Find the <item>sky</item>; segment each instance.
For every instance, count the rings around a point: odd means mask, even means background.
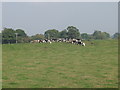
[[[29,36],[37,34],[44,34],[44,32],[50,29],[56,29],[60,31],[64,30],[65,29],[69,26],[74,26],[80,30],[80,33],[87,33],[92,34],[95,30],[99,30],[101,31],[110,33],[112,35],[116,32],[118,32],[118,3],[116,2],[2,2],[2,27],[17,29],[23,29]]]
[[[0,2],[0,32],[1,34],[2,24],[2,2]]]
[[[3,2],[119,2],[119,0],[0,0]]]

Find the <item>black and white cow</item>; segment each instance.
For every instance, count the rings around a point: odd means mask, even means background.
[[[84,44],[80,39],[49,39],[51,40],[47,39],[42,39],[44,40],[34,40],[30,42],[33,43],[50,43],[51,44],[53,42],[64,42],[71,43],[77,45],[85,46],[85,42]]]
[[[80,41],[79,43],[78,41],[78,45],[85,46],[85,43],[84,43]]]
[[[72,44],[81,45],[81,46],[85,46],[85,42],[84,44],[80,39],[72,39]]]
[[[34,40],[29,43],[50,43],[51,44],[52,43],[51,40],[45,39],[43,40]]]

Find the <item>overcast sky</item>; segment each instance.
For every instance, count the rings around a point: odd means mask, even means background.
[[[92,33],[95,31],[93,30],[98,30],[107,32],[111,34],[113,34],[116,32],[118,32],[118,3],[116,2],[73,2],[50,2],[51,3],[47,2],[3,2],[2,5],[2,27],[17,29],[19,28],[25,30],[25,32],[29,35],[33,35],[38,33],[42,33],[43,34],[46,30],[51,29],[56,29],[60,31],[65,29],[69,26],[73,26],[77,27],[80,31],[80,33]]]

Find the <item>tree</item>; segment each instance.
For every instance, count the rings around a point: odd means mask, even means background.
[[[18,43],[24,43],[24,41],[25,43],[24,38],[27,38],[27,34],[23,31],[25,30],[19,29],[18,29],[14,32],[17,33],[17,39]]]
[[[85,40],[89,39],[89,35],[86,33],[82,33],[81,35],[82,39],[87,39]]]
[[[106,34],[106,38],[110,38],[110,34],[106,32],[103,32]]]
[[[101,39],[106,39],[110,38],[110,34],[106,32],[101,32]]]
[[[101,37],[101,31],[94,31],[93,36],[94,39],[100,39]]]
[[[113,36],[114,39],[119,39],[120,37],[120,33],[115,33]]]
[[[88,34],[88,40],[93,39],[94,39],[93,36],[93,34]]]
[[[72,26],[68,26],[67,28],[68,32],[68,38],[72,38],[70,39],[77,38],[75,39],[80,38],[80,34],[79,29],[75,28],[77,27]]]
[[[59,37],[62,38],[68,38],[68,35],[67,30],[62,30],[64,31],[59,32]]]
[[[44,39],[44,35],[42,34],[37,34],[33,36],[31,36],[32,41],[33,40],[39,40]]]
[[[55,29],[50,29],[52,30],[47,30],[44,34],[45,38],[50,39],[55,39],[59,37],[59,31]]]
[[[96,31],[94,31],[93,36],[94,39],[102,39],[100,40],[105,39],[106,39],[110,38],[110,34],[106,32]]]
[[[17,33],[17,40],[19,43],[24,42],[26,42],[26,39],[24,38],[28,38],[26,32],[25,34],[24,30],[19,29],[15,30],[11,28],[4,28],[4,30],[2,30],[2,43],[6,44],[9,43],[16,43],[16,34],[14,33]]]
[[[28,35],[23,31],[25,30],[19,29],[18,29],[14,32],[19,34],[17,35],[20,37],[26,37]]]
[[[29,43],[31,41],[31,37],[27,36],[23,38],[23,42],[25,43]]]
[[[2,44],[2,33],[0,31],[0,44]]]
[[[2,43],[15,43],[16,40],[15,35],[15,31],[11,28],[4,28],[4,30],[2,30]]]

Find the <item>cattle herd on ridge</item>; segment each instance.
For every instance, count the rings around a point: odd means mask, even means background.
[[[73,44],[78,45],[85,46],[85,45],[84,41],[83,43],[81,39],[45,39],[41,40],[34,40],[29,43],[50,43],[50,44],[54,42],[64,42]]]

